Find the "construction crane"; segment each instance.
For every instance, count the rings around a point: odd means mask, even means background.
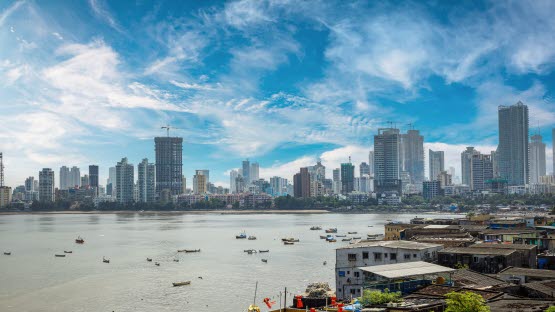
[[[1,151],[0,154],[0,187],[4,187],[4,172],[3,159],[3,155]]]
[[[413,125],[414,127],[413,123],[408,123],[407,126],[409,126],[409,130],[414,130],[414,129]]]
[[[166,129],[167,133],[167,137],[169,137],[169,133],[170,129],[179,129],[179,128],[171,126],[168,123],[166,126],[162,126],[161,129]]]

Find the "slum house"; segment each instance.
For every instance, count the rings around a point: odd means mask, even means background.
[[[384,240],[400,240],[404,239],[404,232],[406,229],[419,226],[420,225],[414,224],[408,224],[391,222],[384,225]]]
[[[486,242],[501,242],[514,243],[516,239],[523,238],[538,238],[538,231],[533,229],[484,229],[478,233],[478,238]]]
[[[489,289],[507,286],[508,282],[500,278],[493,277],[489,275],[484,274],[468,269],[459,269],[453,273],[451,277],[454,286],[476,289]]]
[[[452,234],[463,233],[463,230],[457,225],[421,225],[411,228],[405,229],[403,234],[401,232],[401,239],[410,239],[417,235],[436,236],[440,236],[446,234]]]
[[[515,244],[508,244],[486,243],[478,243],[480,244],[475,244],[469,247],[476,248],[487,248],[506,249],[510,249],[514,250],[518,253],[521,258],[521,267],[528,268],[537,268],[537,246],[533,245]]]
[[[452,247],[441,250],[438,254],[438,264],[445,266],[457,268],[466,267],[481,273],[496,273],[509,266],[514,266],[521,267],[522,265],[520,255],[513,249],[480,248],[466,247]]]
[[[446,234],[439,236],[416,235],[411,238],[411,240],[424,243],[430,243],[441,244],[444,248],[451,247],[467,247],[474,244],[476,241],[476,239],[467,233],[463,233],[459,234]]]
[[[536,281],[542,281],[544,280],[555,279],[555,271],[549,270],[538,269],[526,268],[513,267],[509,267],[497,273],[497,276],[501,279],[514,284],[522,284],[531,282]]]

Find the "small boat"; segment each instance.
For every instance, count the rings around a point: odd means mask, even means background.
[[[359,236],[355,237],[352,238],[358,240],[362,238]]]
[[[353,239],[351,238],[343,238],[342,241],[350,241]]]
[[[171,284],[175,287],[189,285],[191,284],[191,281],[186,281],[182,282],[175,282]]]
[[[368,227],[373,227],[373,225],[368,225]]]
[[[283,241],[284,245],[294,245],[294,242],[288,241]]]
[[[174,262],[179,262],[179,259],[173,259]]]
[[[299,239],[291,238],[282,238],[282,241],[285,242],[299,242]]]
[[[262,262],[266,263],[269,261],[266,259],[261,259]]]
[[[253,249],[249,249],[251,250],[245,250],[245,252],[247,252],[249,254],[257,253],[257,250]]]
[[[329,241],[335,239],[333,235],[329,234],[331,235],[327,235],[326,237],[326,241]]]
[[[259,307],[253,304],[254,305],[250,305],[247,311],[250,312],[259,312],[261,311]]]
[[[323,265],[327,265],[327,261],[325,261],[324,260]]]
[[[337,240],[336,239],[332,239],[330,240],[326,240],[331,243],[332,242],[337,242]]]
[[[103,263],[110,263],[110,260],[103,257]]]
[[[146,258],[147,263],[148,262],[152,262],[152,258]]]
[[[76,240],[75,238],[75,243],[79,244],[83,244],[84,243],[84,239],[79,236]]]
[[[259,250],[259,253],[267,253],[270,251],[268,250]]]
[[[55,257],[66,257],[66,255],[64,254],[55,254]]]
[[[64,251],[64,253],[69,254],[73,253],[71,252],[73,251]]]
[[[348,232],[348,234],[359,234],[355,231],[353,232]]]
[[[327,233],[337,233],[337,228],[331,228],[324,231]]]
[[[345,237],[348,235],[342,234],[337,234],[336,237]]]
[[[326,239],[327,236],[324,235],[320,235],[320,239]]]
[[[196,253],[202,251],[199,249],[195,249],[191,250],[185,249],[184,251],[187,253]]]
[[[160,263],[156,262],[155,263],[156,266],[160,266]]]
[[[248,236],[248,240],[256,240],[257,239],[256,236]]]
[[[236,235],[236,239],[246,239],[247,237],[246,233],[244,232],[239,235]]]
[[[9,255],[7,256],[11,255],[11,252],[5,252],[2,254],[7,255]]]
[[[313,226],[309,229],[312,230],[322,230],[322,227],[318,226]]]

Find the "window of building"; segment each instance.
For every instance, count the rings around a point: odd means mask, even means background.
[[[396,260],[396,258],[397,254],[395,253],[390,253],[390,259],[392,260]]]
[[[410,254],[404,254],[404,259],[406,260],[410,260],[411,256]]]
[[[356,261],[356,254],[348,254],[348,261]]]
[[[350,289],[350,293],[353,294],[355,294],[356,290],[354,289]]]
[[[417,258],[417,254],[413,254],[413,258]]]
[[[354,277],[358,277],[356,278],[360,277],[360,272],[354,272]]]
[[[384,253],[384,258],[388,258],[388,253]]]
[[[381,261],[382,259],[382,254],[380,253],[376,253],[375,251],[374,256],[374,260],[377,261]]]
[[[350,271],[347,271],[347,274],[350,274]]]
[[[367,252],[363,252],[362,255],[363,260],[364,259],[368,259],[369,257],[369,253]]]
[[[478,261],[478,257],[473,257],[474,264],[475,263],[479,262]]]

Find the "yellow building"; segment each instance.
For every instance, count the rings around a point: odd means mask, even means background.
[[[389,223],[384,225],[384,240],[401,240],[401,234],[404,230],[408,228],[412,228],[418,226],[417,224],[407,224],[393,223]]]
[[[0,208],[2,208],[8,205],[11,201],[11,197],[12,193],[11,191],[11,187],[2,186],[1,188],[0,186]]]

